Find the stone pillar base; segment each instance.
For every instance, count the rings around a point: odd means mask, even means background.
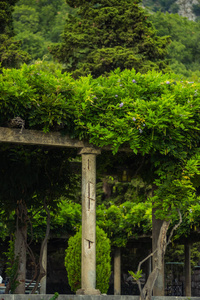
[[[89,289],[78,289],[76,292],[77,295],[101,295],[100,290],[96,289],[91,289],[87,288]]]

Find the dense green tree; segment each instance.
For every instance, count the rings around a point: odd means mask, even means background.
[[[3,0],[1,1],[0,2],[0,59],[1,67],[17,67],[19,66],[21,62],[27,61],[31,58],[27,55],[27,53],[21,50],[20,47],[20,42],[13,39],[14,34],[13,27],[13,23],[12,14],[13,8],[17,0],[7,1],[9,0]]]
[[[110,253],[111,249],[110,245],[110,241],[105,232],[97,226],[96,229],[96,268],[97,272],[96,279],[96,288],[100,290],[101,293],[107,293],[109,286],[109,281],[111,273],[111,260]],[[77,290],[81,288],[81,245],[82,229],[81,226],[76,235],[70,238],[68,244],[68,248],[66,249],[65,264],[67,270],[69,283],[71,287],[72,291],[76,292]]]
[[[10,35],[14,34],[13,33],[13,29],[12,16],[13,6],[16,4],[17,0],[5,1],[7,0],[1,0],[0,3],[0,21],[1,19],[0,26],[0,32],[3,33]]]
[[[168,37],[157,37],[151,23],[143,9],[139,4],[140,1],[134,1],[129,0],[125,1],[120,0],[105,1],[107,0],[97,1],[67,1],[72,8],[76,8],[76,14],[69,14],[62,37],[62,43],[51,47],[50,51],[57,60],[64,63],[65,70],[73,72],[74,76],[77,76],[91,73],[95,77],[120,67],[122,70],[126,68],[130,69],[134,67],[136,71],[145,72],[150,69],[162,70],[166,70],[166,65],[163,61],[166,55],[166,47],[169,41]]]
[[[29,32],[36,33],[39,29],[39,13],[32,7],[26,5],[22,5],[20,6],[16,6],[13,13],[14,25],[16,35],[17,34],[25,30],[29,31]]]

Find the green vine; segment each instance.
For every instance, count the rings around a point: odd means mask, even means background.
[[[8,251],[4,253],[6,255],[7,259],[7,263],[6,273],[9,278],[9,289],[12,295],[15,291],[15,290],[19,284],[19,283],[16,279],[18,274],[19,258],[15,258],[14,251],[14,240],[10,240],[9,243]]]

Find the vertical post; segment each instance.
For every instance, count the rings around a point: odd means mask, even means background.
[[[163,222],[162,220],[156,219],[154,214],[155,210],[156,209],[153,209],[152,214],[152,251],[154,252],[156,249],[161,227]],[[153,296],[164,296],[165,291],[164,280],[164,257],[163,259],[163,264],[161,270],[159,270],[159,274],[156,280],[153,290]],[[155,261],[157,261],[157,251],[153,256],[153,261],[152,266],[154,270],[155,265]]]
[[[121,295],[121,250],[120,248],[116,248],[114,254],[114,295]]]
[[[187,243],[186,245],[185,243],[185,296],[187,297],[191,297],[191,259],[190,261],[191,255],[191,244]]]
[[[40,290],[40,294],[46,294],[46,290],[47,274],[47,242],[44,248],[42,260],[42,264],[46,273],[46,275],[41,279],[40,283],[41,285]]]
[[[81,273],[81,289],[77,290],[77,294],[88,295],[99,295],[100,291],[96,289],[96,155],[101,154],[100,150],[92,148],[84,148],[79,152],[82,156],[82,240]]]

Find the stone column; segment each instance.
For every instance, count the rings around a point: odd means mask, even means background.
[[[191,254],[191,244],[187,243],[189,244],[185,244],[185,296],[187,297],[191,297],[191,260],[190,262]]]
[[[96,155],[101,154],[100,150],[92,148],[84,148],[79,152],[82,156],[82,242],[81,281],[81,289],[77,290],[77,294],[88,295],[99,295],[100,291],[96,289]]]
[[[114,254],[114,295],[121,295],[121,250],[120,248],[116,248]]]
[[[46,275],[41,279],[40,283],[41,285],[40,290],[40,294],[46,294],[46,290],[47,274],[47,242],[46,245],[45,244],[42,260],[42,264],[46,272]]]

